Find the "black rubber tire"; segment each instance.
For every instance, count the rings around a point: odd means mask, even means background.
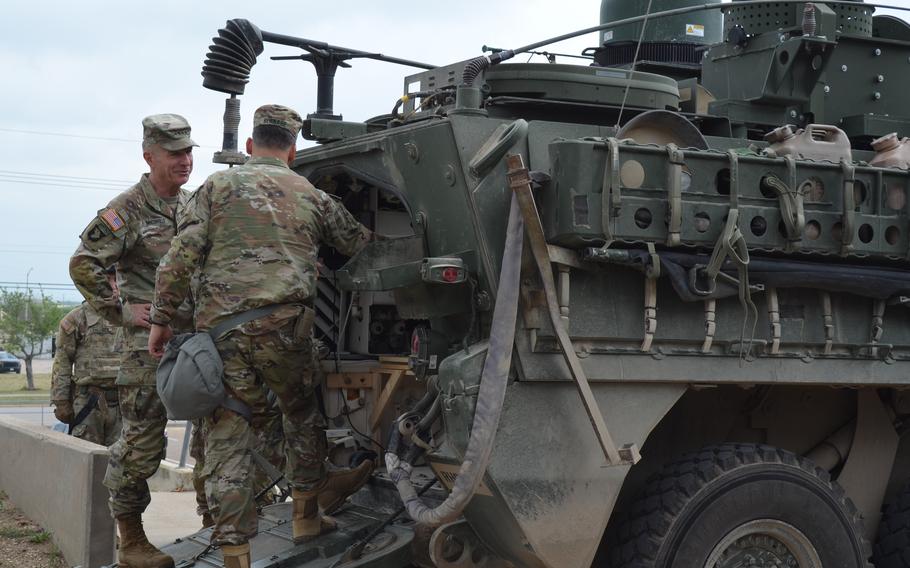
[[[703,568],[713,549],[734,529],[757,519],[771,519],[785,522],[799,530],[816,549],[825,568],[870,568],[871,547],[864,537],[860,516],[841,488],[830,480],[828,473],[807,460],[775,447],[751,444],[725,444],[706,448],[667,466],[647,484],[639,501],[633,505],[607,553],[611,568]]]
[[[910,484],[908,484],[884,506],[873,555],[873,562],[876,568],[910,568]]]

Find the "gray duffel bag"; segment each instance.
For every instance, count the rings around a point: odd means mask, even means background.
[[[166,409],[168,420],[191,420],[209,416],[219,407],[224,407],[237,413],[248,421],[252,418],[250,409],[245,403],[228,395],[223,383],[223,362],[213,340],[233,328],[271,313],[282,305],[278,304],[249,310],[226,320],[208,332],[188,333],[175,336],[168,342],[156,372],[156,383],[159,396]]]

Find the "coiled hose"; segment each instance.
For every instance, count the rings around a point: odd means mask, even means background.
[[[489,463],[502,410],[511,364],[516,324],[523,239],[523,222],[516,197],[513,193],[511,203],[501,270],[492,323],[469,442],[453,488],[446,500],[433,509],[422,502],[410,479],[412,464],[398,457],[395,451],[396,444],[391,444],[385,458],[388,475],[396,485],[409,517],[428,526],[438,526],[458,518],[478,487]]]
[[[462,81],[465,86],[472,87],[476,78],[486,69],[492,65],[496,65],[503,61],[510,59],[514,56],[514,50],[504,50],[494,53],[489,56],[480,56],[468,61],[464,69],[462,77]]]

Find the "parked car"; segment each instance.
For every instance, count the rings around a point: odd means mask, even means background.
[[[10,353],[4,351],[0,351],[0,373],[12,372],[21,373],[21,361]]]

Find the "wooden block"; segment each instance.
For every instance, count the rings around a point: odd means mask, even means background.
[[[375,373],[329,373],[326,378],[326,382],[329,389],[340,389],[344,388],[355,389],[370,389],[374,388],[374,377],[379,375]]]
[[[371,425],[374,430],[378,427],[379,422],[401,380],[404,375],[404,371],[396,370],[390,373],[388,381],[384,387],[377,401],[376,406],[374,406],[371,418]]]
[[[387,356],[381,355],[378,362],[383,363],[402,364],[407,365],[409,361],[409,357],[405,356]]]

